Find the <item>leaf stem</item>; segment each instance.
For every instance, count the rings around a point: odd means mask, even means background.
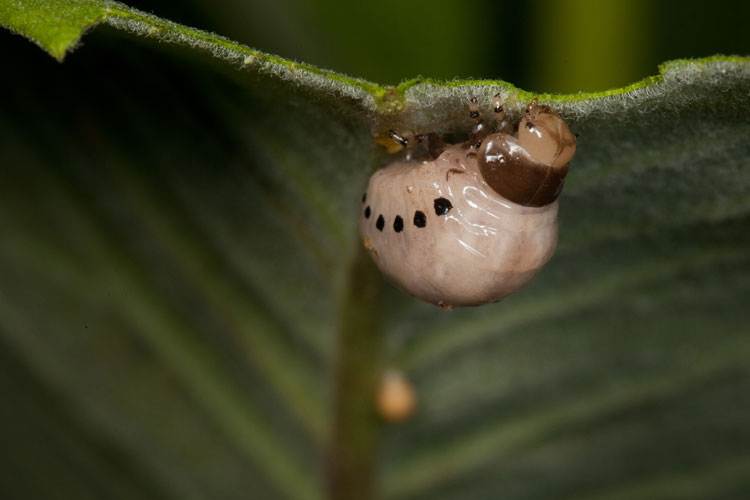
[[[334,426],[328,460],[328,479],[329,497],[333,500],[370,500],[376,497],[375,472],[378,444],[382,427],[373,407],[375,388],[382,372],[383,352],[381,290],[382,277],[369,256],[360,246],[350,267],[349,281],[344,289],[340,318],[337,360],[334,389]]]

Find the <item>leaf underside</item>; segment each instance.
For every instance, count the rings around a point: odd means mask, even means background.
[[[750,398],[750,311],[750,57],[723,57],[669,62],[656,75],[626,88],[591,94],[535,95],[498,81],[408,81],[392,89],[268,55],[212,34],[175,24],[112,1],[0,4],[0,22],[60,59],[97,23],[111,27],[91,33],[86,46],[60,66],[16,36],[2,34],[13,75],[0,116],[0,232],[0,383],[3,388],[0,490],[6,498],[324,498],[328,444],[352,430],[376,440],[374,484],[382,497],[395,499],[744,497],[750,490]],[[513,116],[534,96],[558,108],[578,135],[578,150],[562,198],[558,253],[529,287],[498,305],[447,313],[404,296],[360,269],[356,231],[360,195],[370,173],[388,159],[372,140],[387,129],[458,134],[470,130],[465,101],[476,95],[484,113],[498,91]],[[384,367],[396,367],[408,374],[419,394],[418,412],[408,423],[382,429],[370,413],[341,430],[341,411],[342,372],[366,378]],[[341,350],[336,329],[356,332],[359,317],[363,328]],[[174,44],[210,53],[206,58]]]

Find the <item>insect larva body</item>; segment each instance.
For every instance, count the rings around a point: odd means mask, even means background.
[[[363,200],[360,230],[366,247],[381,270],[390,280],[415,297],[446,308],[477,305],[501,300],[528,283],[554,253],[558,232],[556,199],[560,192],[569,160],[575,149],[575,140],[562,119],[547,108],[531,103],[516,135],[504,132],[471,138],[465,143],[445,147],[436,159],[429,161],[398,161],[376,172],[371,179]]]

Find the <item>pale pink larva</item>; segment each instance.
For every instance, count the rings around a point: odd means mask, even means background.
[[[360,229],[364,245],[386,277],[408,293],[420,299],[446,308],[478,305],[502,300],[529,282],[554,253],[558,237],[557,202],[569,161],[575,150],[575,140],[564,121],[548,108],[531,102],[522,121],[520,135],[504,124],[504,132],[470,138],[468,142],[447,147],[432,161],[398,161],[376,172],[371,178],[363,199]]]

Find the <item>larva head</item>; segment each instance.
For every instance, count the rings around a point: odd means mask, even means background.
[[[546,106],[538,105],[536,98],[527,107],[526,112],[519,125],[517,136],[520,144],[537,162],[556,168],[566,166],[572,158],[576,149],[576,139],[565,122],[559,115]]]
[[[526,206],[545,206],[556,200],[562,189],[569,162],[575,151],[575,138],[562,118],[546,106],[539,106],[534,99],[527,108],[527,112],[520,123],[516,136],[500,133],[488,136],[479,152],[478,161],[484,181],[500,195],[516,203]]]

